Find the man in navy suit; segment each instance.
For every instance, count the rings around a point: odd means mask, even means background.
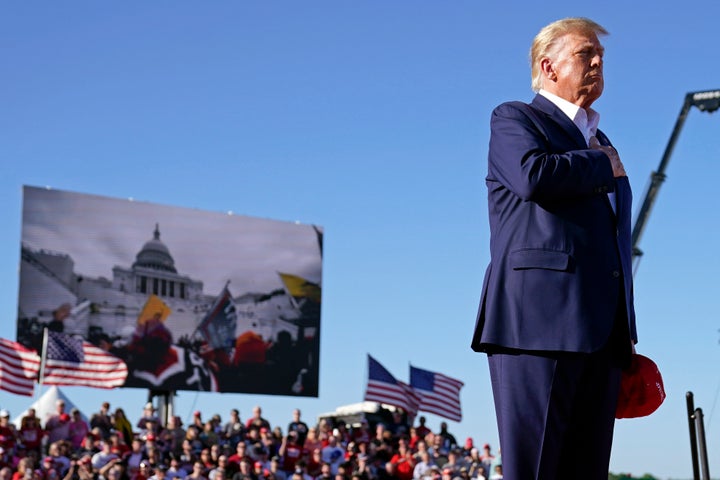
[[[606,29],[586,18],[568,18],[545,26],[535,38],[531,49],[532,87],[537,94],[530,104],[512,101],[498,106],[492,114],[487,176],[491,261],[486,272],[472,348],[488,354],[505,477],[511,480],[607,480],[621,369],[628,366],[636,337],[632,287],[630,225],[632,192],[619,155],[598,127],[599,114],[590,107],[603,91],[603,47],[597,37],[607,34]]]

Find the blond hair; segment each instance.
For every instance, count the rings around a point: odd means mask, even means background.
[[[595,22],[587,18],[579,17],[571,17],[556,21],[548,25],[541,29],[534,39],[530,51],[530,56],[532,83],[532,89],[536,92],[542,88],[542,71],[540,65],[541,60],[549,55],[559,39],[569,33],[593,34],[599,36],[608,34],[607,30]]]

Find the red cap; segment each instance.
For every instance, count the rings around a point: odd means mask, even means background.
[[[630,368],[622,371],[621,383],[617,407],[615,415],[616,418],[635,418],[650,415],[661,405],[666,397],[662,377],[656,364],[648,358],[639,354],[633,354]]]

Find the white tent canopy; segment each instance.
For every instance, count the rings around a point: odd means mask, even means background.
[[[56,401],[62,399],[65,404],[65,412],[69,414],[73,408],[77,408],[73,402],[56,386],[52,386],[38,399],[23,412],[13,419],[13,423],[19,430],[22,419],[27,413],[30,408],[34,408],[37,416],[41,421],[42,426],[44,426],[49,417],[56,412]],[[81,418],[87,422],[87,417],[80,411]]]

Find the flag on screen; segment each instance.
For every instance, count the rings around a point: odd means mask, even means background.
[[[317,303],[321,302],[321,287],[317,284],[295,275],[278,272],[288,293],[296,304],[300,304],[304,300],[310,300]]]
[[[374,401],[401,408],[409,413],[413,414],[417,412],[417,406],[420,400],[414,393],[410,386],[397,380],[378,362],[368,354],[368,381],[364,400],[369,401]]]
[[[460,421],[462,417],[460,399],[460,391],[464,384],[462,381],[437,373],[410,366],[410,385],[420,397],[421,401],[418,410],[436,414],[442,417],[455,421]]]
[[[201,322],[198,328],[207,342],[211,349],[224,349],[228,351],[233,347],[235,341],[236,323],[236,311],[232,296],[227,286],[223,290]]]
[[[31,350],[19,343],[0,338],[0,389],[19,395],[32,396],[34,391],[34,384],[37,378],[40,365],[40,358],[35,350]]]
[[[127,365],[119,358],[81,339],[60,333],[48,331],[47,343],[42,382],[49,385],[62,385],[83,386],[99,388],[112,388],[124,385],[128,372]]]
[[[141,325],[151,320],[158,320],[164,322],[170,314],[171,310],[167,304],[155,294],[151,294],[140,313],[137,320],[137,324]]]

